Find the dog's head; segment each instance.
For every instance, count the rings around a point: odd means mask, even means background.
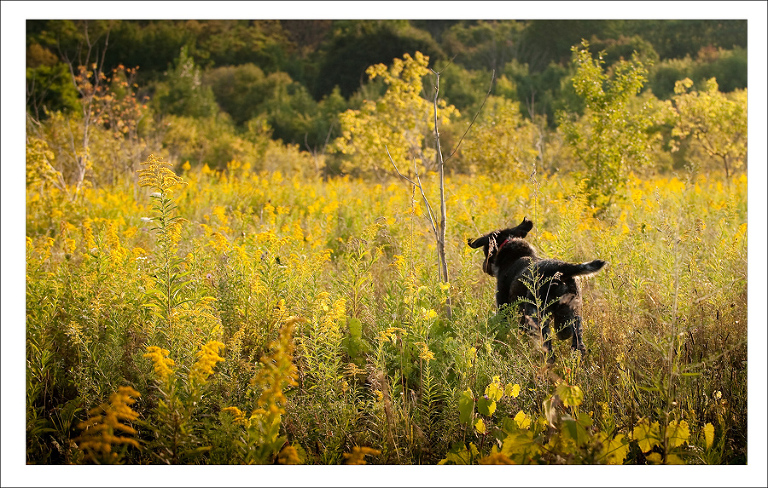
[[[494,267],[495,261],[499,250],[506,244],[509,239],[516,238],[525,238],[532,228],[533,224],[531,220],[524,218],[522,222],[515,227],[493,231],[479,238],[468,240],[468,245],[473,248],[478,248],[482,247],[485,255],[485,260],[483,264],[483,271],[492,276],[495,276]]]

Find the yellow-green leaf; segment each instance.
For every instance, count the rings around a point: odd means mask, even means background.
[[[474,400],[473,395],[471,390],[469,388],[460,395],[458,404],[460,416],[460,422],[463,424],[468,424],[472,417],[474,410]]]
[[[483,397],[478,399],[478,412],[481,414],[489,417],[493,415],[496,409],[496,402],[489,398]]]
[[[629,443],[625,438],[623,434],[618,434],[610,442],[604,433],[599,432],[596,436],[600,441],[603,446],[602,453],[607,464],[619,465],[622,464],[630,448]]]
[[[655,421],[652,425],[647,419],[641,419],[637,424],[633,430],[633,437],[637,441],[640,448],[644,453],[646,453],[652,450],[654,446],[659,445],[659,423]]]
[[[646,456],[646,460],[651,464],[662,464],[662,458],[660,453],[655,452]]]
[[[507,397],[508,396],[515,398],[519,395],[520,391],[520,385],[518,384],[514,384],[514,385],[510,383],[506,385],[504,393]]]
[[[575,385],[569,385],[564,382],[560,382],[556,389],[556,393],[566,407],[573,406],[578,406],[582,403],[584,396],[583,392],[579,386]]]
[[[500,380],[500,376],[493,376],[493,382],[489,384],[485,390],[485,394],[490,400],[495,401],[499,401],[503,397],[504,393],[501,388]]]
[[[689,439],[690,433],[688,424],[685,420],[681,420],[679,423],[673,419],[669,424],[666,434],[669,446],[672,448],[682,445]]]
[[[475,428],[479,434],[484,435],[488,432],[484,422],[482,418],[481,418],[477,420],[475,424]]]
[[[521,409],[514,418],[514,420],[521,429],[528,429],[531,424],[531,418],[526,415]]]
[[[707,423],[703,429],[705,438],[706,448],[709,449],[712,445],[714,441],[714,435],[715,431],[714,427],[711,423]]]

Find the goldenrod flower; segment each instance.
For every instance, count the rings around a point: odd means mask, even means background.
[[[379,337],[383,342],[390,341],[395,345],[400,334],[407,335],[407,331],[405,329],[397,327],[390,327],[384,331],[380,333]]]
[[[382,454],[380,450],[372,449],[374,448],[354,446],[351,453],[344,453],[343,456],[347,460],[346,464],[351,465],[362,465],[367,464],[365,460],[365,455],[377,455]]]
[[[209,376],[213,373],[213,369],[218,362],[225,361],[217,353],[226,346],[222,343],[217,341],[211,341],[201,347],[197,354],[198,359],[191,369],[189,375],[190,382],[201,384],[205,384]]]
[[[128,434],[136,434],[136,430],[120,421],[129,422],[138,419],[138,414],[129,407],[137,401],[133,398],[138,398],[141,394],[131,387],[119,387],[117,392],[110,395],[109,403],[104,403],[90,410],[88,420],[79,423],[77,427],[83,430],[83,434],[74,440],[79,443],[79,448],[85,452],[87,458],[97,463],[118,461],[118,454],[112,451],[112,444],[127,444],[139,448],[139,444],[135,439],[114,435],[118,430]]]
[[[221,411],[229,413],[234,417],[234,422],[243,425],[247,425],[248,421],[245,417],[245,415],[239,408],[235,407],[226,407]]]
[[[288,445],[283,448],[278,456],[278,463],[288,465],[297,464],[301,464],[301,460],[298,453],[297,449],[290,445]]]
[[[420,358],[427,361],[428,362],[435,359],[435,358],[434,354],[430,351],[427,344],[423,342],[417,342],[416,345],[421,347],[421,351],[419,355],[419,359]]]
[[[162,349],[156,346],[147,346],[147,352],[142,356],[152,360],[154,365],[154,371],[161,381],[166,382],[175,372],[170,368],[175,364],[173,360],[166,357],[169,353],[167,349]]]
[[[175,174],[171,169],[171,164],[162,160],[162,158],[158,158],[152,153],[148,158],[146,162],[142,163],[142,169],[138,170],[139,180],[139,185],[145,187],[149,187],[157,189],[162,193],[166,192],[178,185],[184,183],[182,179]]]
[[[515,464],[508,456],[500,452],[496,452],[488,455],[478,460],[479,464],[484,465],[510,465]]]

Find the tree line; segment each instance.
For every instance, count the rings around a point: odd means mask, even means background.
[[[410,116],[390,100],[409,101],[411,109],[433,98],[433,71],[441,72],[440,97],[451,117],[441,129],[446,145],[463,143],[448,171],[517,172],[535,162],[545,172],[576,170],[591,172],[619,164],[637,171],[650,166],[657,170],[695,166],[722,169],[727,173],[744,166],[746,158],[746,21],[683,20],[531,21],[331,21],[199,20],[127,21],[27,20],[27,96],[28,134],[44,142],[56,160],[37,172],[50,175],[61,186],[108,179],[131,173],[150,152],[161,152],[175,163],[225,168],[231,160],[246,161],[255,169],[330,175],[380,176],[390,170],[385,153],[370,153],[383,133],[352,136],[349,128],[368,117],[367,126],[397,132]],[[370,73],[372,66],[389,66],[406,56],[426,60],[416,69],[421,79],[398,84]],[[410,145],[389,149],[411,155],[407,165],[429,153],[427,114],[418,129],[402,136]],[[628,152],[606,156],[598,151],[622,142],[607,127],[624,126]],[[589,63],[581,46],[594,58],[598,72],[578,75]],[[462,140],[464,129],[487,101],[469,138]],[[600,81],[601,93],[588,93],[589,79]],[[707,125],[708,121],[728,125],[716,135]],[[602,112],[623,115],[621,120],[600,119]],[[411,88],[398,94],[391,91],[399,85]],[[367,146],[369,150],[351,153],[349,148]],[[612,102],[619,111],[604,111]]]

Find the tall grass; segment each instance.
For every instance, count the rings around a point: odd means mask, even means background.
[[[747,444],[747,293],[746,175],[724,184],[718,176],[630,178],[623,198],[596,217],[569,179],[538,176],[536,194],[525,183],[456,176],[446,179],[448,219],[446,251],[451,283],[440,282],[435,247],[421,204],[409,187],[396,183],[376,185],[346,178],[318,181],[249,172],[243,165],[233,163],[227,171],[183,170],[168,188],[145,173],[146,188],[125,181],[108,188],[86,188],[76,204],[51,190],[41,199],[29,194],[27,232],[27,463],[388,463],[746,463]],[[586,358],[571,354],[568,342],[554,341],[556,361],[551,367],[525,336],[495,313],[494,282],[480,271],[481,256],[465,245],[467,239],[536,214],[530,241],[545,255],[572,261],[605,259],[610,265],[583,284]],[[108,410],[124,405],[137,415],[124,415],[108,451],[93,451],[88,425],[105,425],[89,417]],[[129,407],[112,395],[128,386],[139,393]],[[453,314],[447,319],[444,304],[450,296]]]

